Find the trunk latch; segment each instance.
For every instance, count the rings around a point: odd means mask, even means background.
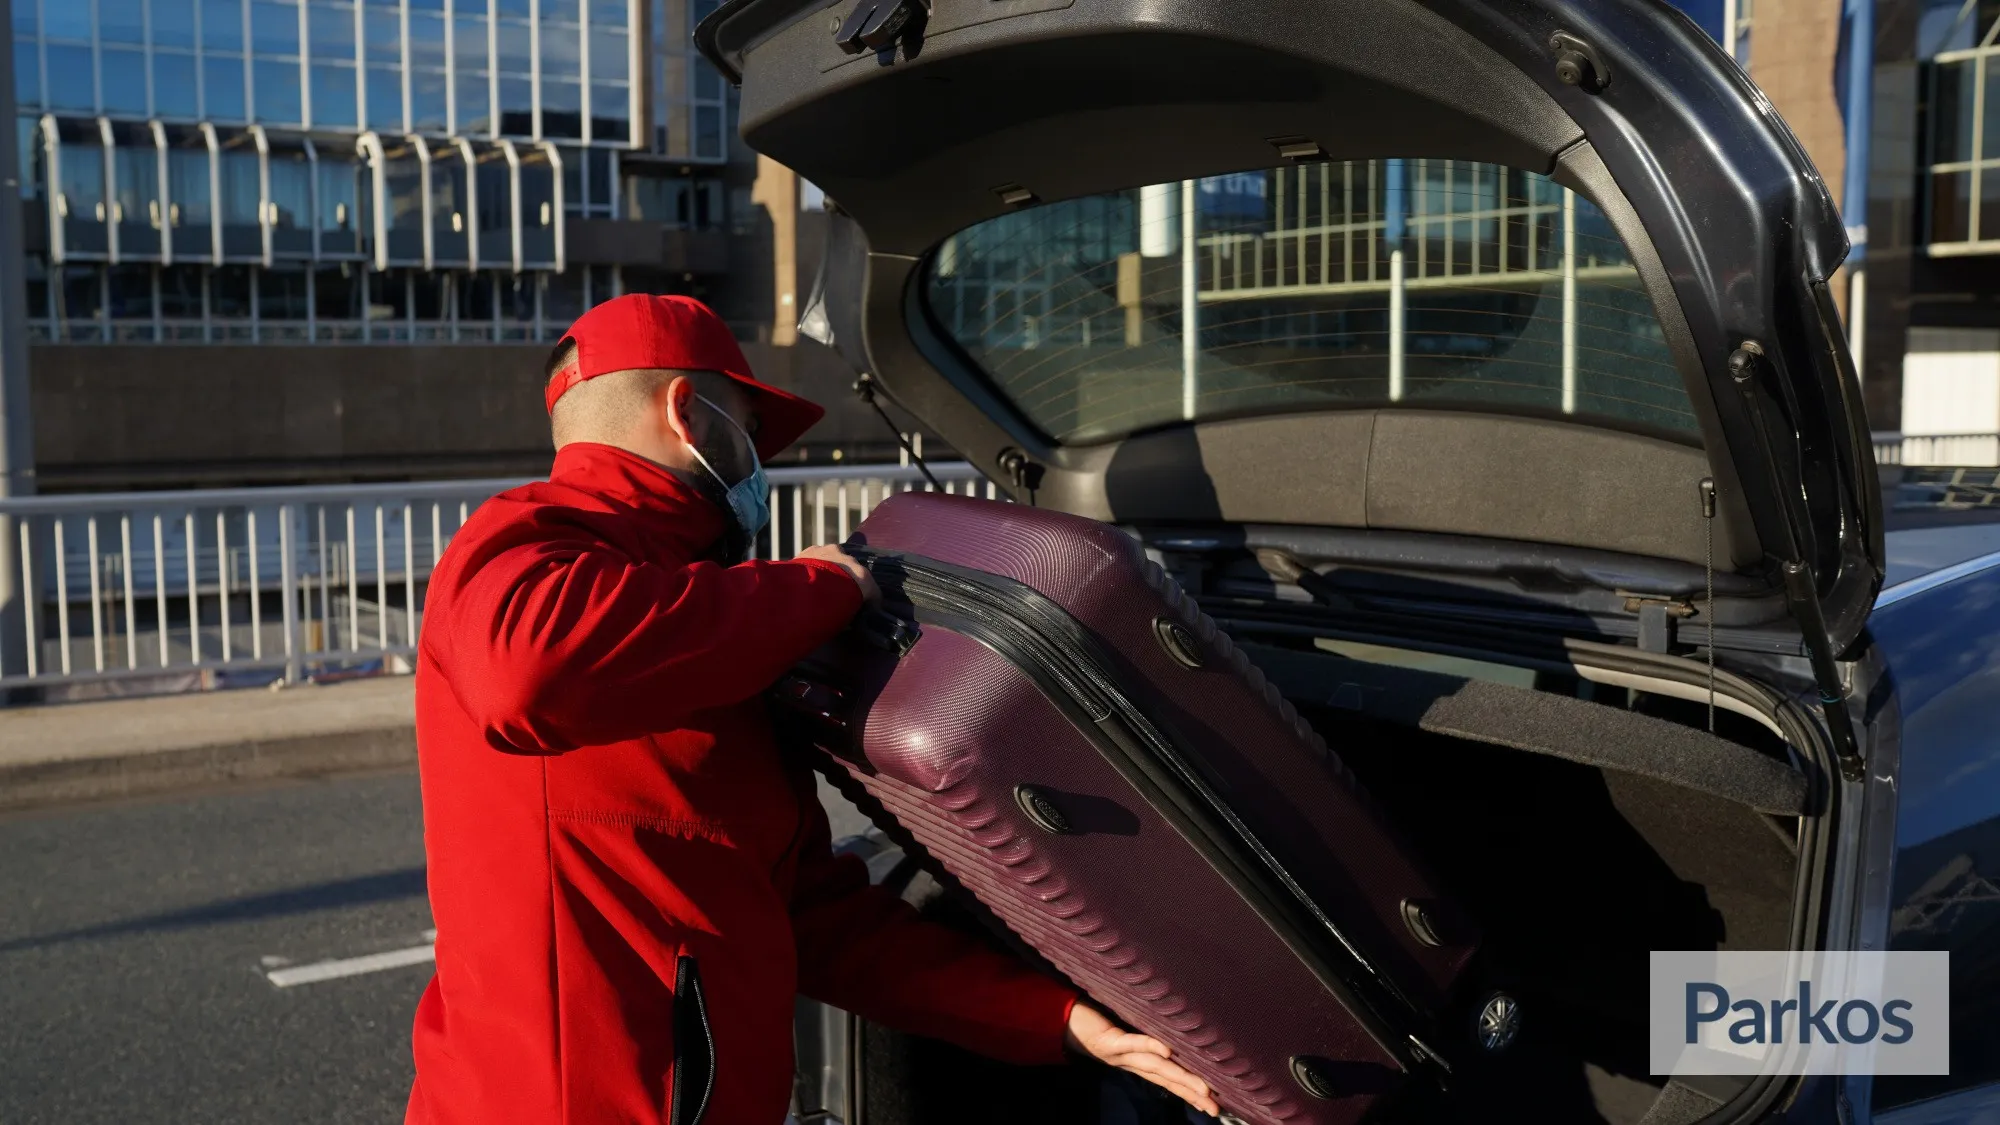
[[[1677,621],[1696,615],[1696,608],[1688,602],[1628,593],[1623,593],[1625,611],[1639,617],[1638,649],[1650,653],[1667,654],[1675,643]]]
[[[918,29],[929,12],[919,0],[861,0],[844,20],[837,22],[834,28],[834,37],[841,49],[850,54],[859,54],[865,51],[891,48],[907,33]]]

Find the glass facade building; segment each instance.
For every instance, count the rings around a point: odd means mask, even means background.
[[[15,0],[11,34],[27,222],[30,319],[38,338],[58,342],[492,341],[552,339],[581,309],[636,285],[694,278],[672,255],[576,253],[575,243],[645,245],[665,231],[726,230],[734,93],[690,46],[691,29],[716,0],[249,0]]]
[[[1104,441],[1169,422],[1357,405],[1486,409],[1580,420],[1684,441],[1700,439],[1695,416],[1632,260],[1601,210],[1541,174],[1483,163],[1415,158],[1305,163],[1052,202],[993,217],[951,237],[928,262],[922,297],[933,322],[1036,427],[1065,443]]]

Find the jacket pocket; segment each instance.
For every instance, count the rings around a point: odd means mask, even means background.
[[[704,1118],[713,1089],[715,1064],[714,1043],[703,993],[697,958],[684,954],[678,958],[674,990],[673,1023],[674,1047],[672,1088],[670,1098],[669,1125],[698,1125]]]

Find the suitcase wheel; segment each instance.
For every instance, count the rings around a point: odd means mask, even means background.
[[[1190,669],[1200,668],[1205,662],[1199,641],[1193,632],[1182,622],[1166,616],[1156,617],[1153,623],[1156,638],[1168,654],[1179,663]]]
[[[1515,998],[1506,992],[1494,992],[1488,996],[1477,1012],[1474,1023],[1474,1038],[1481,1048],[1490,1053],[1497,1054],[1507,1049],[1518,1037],[1521,1021],[1520,1007]]]

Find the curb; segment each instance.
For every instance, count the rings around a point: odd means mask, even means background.
[[[233,781],[297,777],[414,766],[417,757],[413,724],[387,727],[235,741],[163,751],[148,751],[0,766],[0,812],[67,803],[159,794]]]

